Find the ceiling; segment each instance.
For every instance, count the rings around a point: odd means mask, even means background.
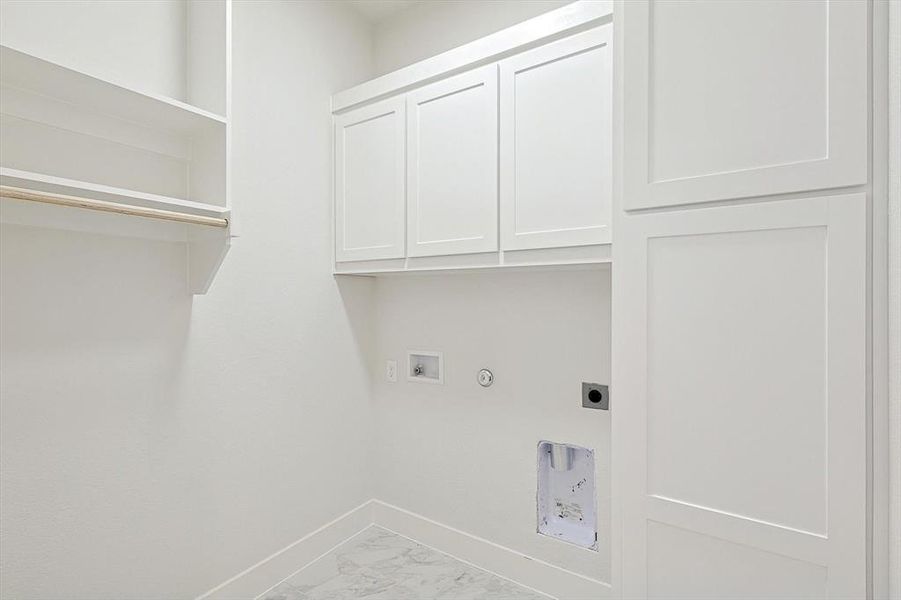
[[[372,22],[377,22],[395,13],[421,1],[422,0],[348,0],[351,5],[359,12]]]

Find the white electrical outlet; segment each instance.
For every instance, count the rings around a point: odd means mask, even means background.
[[[397,382],[397,360],[387,360],[386,363],[386,380],[389,382]]]

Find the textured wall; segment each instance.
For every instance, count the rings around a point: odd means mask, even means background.
[[[376,75],[380,75],[448,50],[570,3],[573,0],[427,0],[390,16],[376,25],[374,50]]]
[[[609,582],[610,413],[581,408],[581,381],[610,383],[610,271],[573,271],[563,272],[484,273],[384,278],[377,281],[378,329],[373,371],[381,376],[387,358],[399,361],[400,381],[388,384],[379,376],[374,384],[375,420],[378,435],[375,498],[589,577]],[[599,553],[592,552],[536,534],[536,446],[541,439],[596,449],[596,473],[599,498]],[[404,381],[406,352],[415,349],[443,351],[446,369],[445,386]],[[482,367],[492,370],[496,378],[491,388],[480,388],[475,377]]]
[[[128,2],[104,1],[91,2],[63,0],[3,0],[0,4],[0,37],[4,44],[89,73],[141,89],[181,99],[186,93],[186,56],[184,42],[186,34],[186,3],[180,0],[132,0]]]

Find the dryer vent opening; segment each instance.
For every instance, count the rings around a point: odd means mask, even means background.
[[[598,549],[597,530],[597,502],[595,478],[595,459],[593,450],[568,444],[543,441],[538,444],[538,482],[537,501],[538,533],[593,550]]]

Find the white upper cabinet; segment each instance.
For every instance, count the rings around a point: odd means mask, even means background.
[[[490,65],[417,89],[407,95],[408,256],[415,257],[497,251],[497,65]]]
[[[404,138],[405,104],[401,97],[372,104],[335,117],[336,262],[349,261],[400,258],[404,257],[404,221],[405,209],[404,164],[405,157]]]
[[[631,210],[861,184],[867,179],[867,2],[852,0],[780,2],[697,0],[635,0],[624,3],[623,27],[624,209]]]
[[[354,274],[610,263],[611,251],[612,139],[612,69],[613,3],[605,0],[583,0],[332,95],[335,130],[335,273]]]
[[[503,250],[518,250],[611,243],[612,103],[611,49],[612,25],[605,25],[512,57],[500,63],[501,109],[501,234]]]

